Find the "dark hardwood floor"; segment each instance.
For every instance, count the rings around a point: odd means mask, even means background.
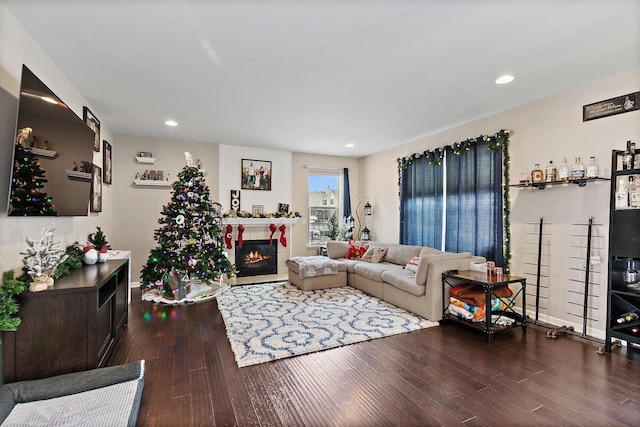
[[[160,306],[140,300],[140,290],[134,289],[129,315],[129,324],[110,361],[114,365],[140,359],[146,359],[145,386],[138,418],[139,426],[220,426],[225,425],[258,426],[439,426],[448,425],[485,426],[533,426],[544,425],[597,426],[640,425],[640,350],[617,349],[611,354],[597,355],[597,344],[576,337],[546,338],[544,329],[530,326],[525,337],[519,329],[496,334],[494,344],[485,344],[483,334],[450,322],[437,327],[249,367],[238,368],[226,336],[225,327],[215,300],[186,306]]]

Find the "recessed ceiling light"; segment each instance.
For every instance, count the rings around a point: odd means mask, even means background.
[[[344,146],[347,148],[351,148],[355,147],[355,144],[353,143],[348,143]]]
[[[165,125],[173,127],[177,126],[179,124],[176,121],[172,120],[167,120],[166,122],[165,120]]]
[[[495,80],[495,83],[500,85],[509,83],[513,81],[514,79],[515,78],[511,75],[505,75],[501,76]]]

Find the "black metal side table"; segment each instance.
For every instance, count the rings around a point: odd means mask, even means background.
[[[489,276],[487,273],[469,270],[463,271],[450,271],[442,274],[443,308],[443,319],[448,319],[463,323],[477,329],[483,330],[487,340],[487,343],[491,343],[494,332],[510,329],[516,327],[520,324],[523,335],[526,334],[526,279],[521,277],[509,275],[495,276]],[[473,322],[459,318],[446,312],[449,302],[445,291],[447,286],[454,287],[465,283],[475,285],[482,289],[485,295],[485,322]],[[498,313],[498,319],[503,316],[512,319],[514,323],[509,326],[496,325],[492,320],[491,301],[493,297],[497,298],[494,292],[495,288],[511,284],[520,284],[520,289],[514,294],[512,303],[504,310]],[[522,315],[514,311],[515,303],[515,299],[522,294]]]

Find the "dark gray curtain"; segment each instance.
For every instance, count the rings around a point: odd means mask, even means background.
[[[455,155],[449,147],[446,153],[446,183],[445,250],[453,252],[468,252],[496,261],[496,265],[503,265],[503,213],[502,182],[502,149],[495,151],[488,150],[486,142],[480,140],[461,155]]]
[[[349,183],[349,173],[348,168],[343,168],[343,185],[344,189],[343,200],[343,216],[346,217],[350,216],[352,211],[351,210],[350,186]]]
[[[443,192],[443,165],[436,166],[429,164],[425,156],[412,159],[412,163],[402,170],[400,186],[400,243],[405,244],[425,246],[436,248],[442,248],[442,229],[443,219],[442,214]]]

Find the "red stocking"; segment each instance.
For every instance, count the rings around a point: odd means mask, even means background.
[[[272,239],[273,241],[273,236],[277,229],[277,228],[274,224],[270,224],[269,228],[270,228],[271,233],[270,238],[270,247],[273,244]]]
[[[232,248],[232,244],[231,240],[232,236],[232,227],[229,223],[226,227],[226,230],[224,239],[227,249],[231,249]]]
[[[280,238],[279,240],[283,247],[286,247],[287,245],[286,235],[285,234],[286,230],[286,226],[283,224],[279,227],[280,233]]]
[[[243,243],[243,237],[244,227],[241,223],[238,227],[238,240],[237,247],[240,249],[242,249]]]

